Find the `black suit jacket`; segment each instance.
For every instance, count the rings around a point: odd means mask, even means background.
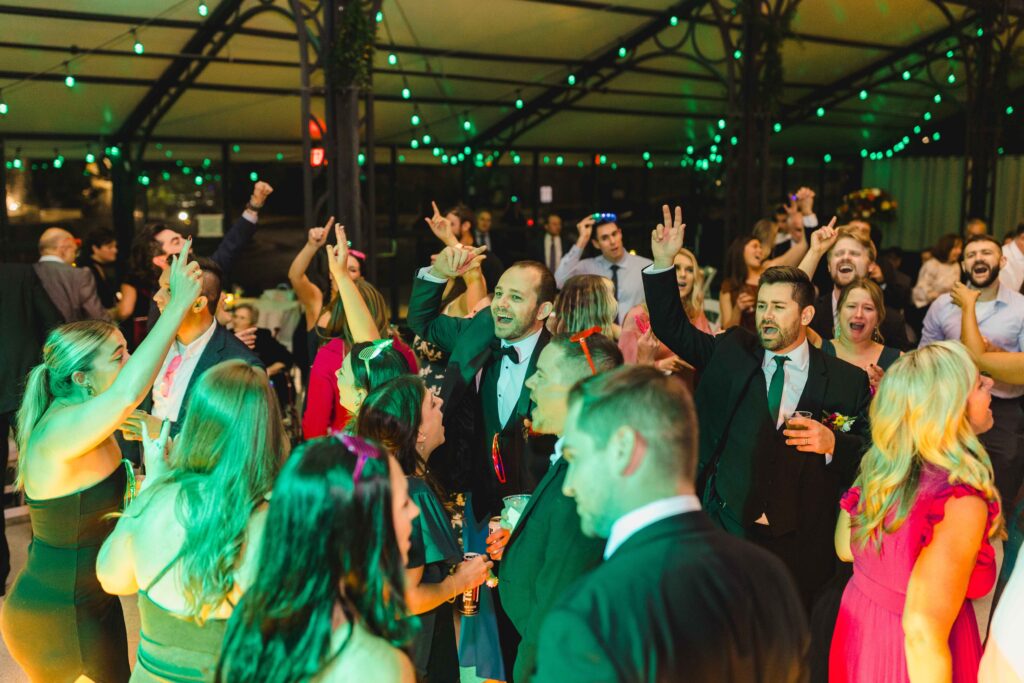
[[[532,491],[538,481],[532,476],[531,462],[534,457],[528,446],[523,423],[533,410],[529,390],[521,387],[517,405],[499,435],[499,449],[506,472],[506,482],[500,482],[495,472],[491,450],[492,436],[484,422],[482,401],[495,401],[497,397],[481,395],[477,389],[477,372],[486,371],[498,361],[492,355],[492,347],[497,343],[491,311],[486,308],[470,319],[440,315],[439,308],[445,285],[415,277],[407,317],[408,324],[415,334],[450,354],[441,389],[447,442],[442,451],[431,455],[431,467],[447,487],[456,490],[468,490],[473,493],[473,510],[478,519],[499,514],[502,496]],[[526,378],[533,374],[540,353],[551,336],[543,328],[539,340],[529,360]]]
[[[609,559],[566,590],[541,627],[537,675],[532,680],[536,683],[684,682],[705,683],[796,683],[807,680],[806,654],[809,640],[805,615],[791,580],[780,562],[765,551],[716,528],[701,511],[672,516],[645,527],[627,540]]]
[[[62,317],[46,293],[32,264],[0,264],[0,319],[4,329],[0,337],[0,413],[8,413],[18,409],[27,374],[33,366],[41,362],[41,350],[49,330],[62,323]],[[3,433],[0,437],[6,439],[7,435]]]
[[[216,328],[209,342],[200,357],[187,385],[177,420],[171,425],[171,436],[177,435],[183,425],[192,391],[203,373],[215,365],[224,361],[236,359],[242,360],[251,365],[266,369],[259,358],[230,332],[218,324],[214,322]],[[152,412],[153,402],[151,392],[140,407],[147,412]]]
[[[558,458],[538,485],[511,535],[498,567],[500,581],[498,587],[502,607],[521,638],[515,662],[505,661],[506,673],[512,668],[514,682],[527,682],[535,668],[541,625],[548,611],[564,594],[567,587],[600,563],[605,543],[603,539],[588,538],[582,534],[575,501],[561,493],[568,466],[564,459]]]
[[[547,255],[544,248],[547,233],[543,230],[539,230],[536,234],[531,235],[527,243],[528,249],[528,254],[527,258],[538,261],[547,265]],[[570,240],[563,231],[558,237],[562,247],[561,254],[564,259],[573,245],[574,240]]]
[[[94,277],[88,269],[74,267],[62,262],[42,261],[34,264],[34,268],[42,285],[53,304],[60,313],[64,322],[72,322],[84,320],[110,320],[109,314],[103,307],[98,296]]]
[[[879,328],[885,344],[903,351],[909,351],[915,348],[909,341],[906,331],[906,323],[902,312],[886,303],[885,317]],[[815,303],[815,314],[809,326],[824,339],[833,339],[835,335],[835,322],[833,314],[832,301],[833,289],[827,289],[821,293]]]

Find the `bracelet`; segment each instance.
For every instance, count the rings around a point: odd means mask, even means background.
[[[246,210],[252,211],[258,213],[263,207],[263,205],[258,205],[260,206],[255,205],[249,200],[246,205]]]

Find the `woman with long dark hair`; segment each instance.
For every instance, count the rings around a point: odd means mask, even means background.
[[[421,629],[413,644],[413,658],[418,673],[431,683],[457,683],[459,679],[459,664],[452,610],[449,601],[464,592],[480,585],[487,579],[491,563],[483,555],[463,562],[449,516],[441,502],[440,489],[427,468],[431,453],[444,442],[444,428],[441,422],[441,400],[428,390],[420,377],[409,375],[397,378],[371,392],[364,401],[356,420],[356,434],[377,441],[394,454],[408,480],[409,494],[421,512],[413,528],[412,543],[406,573],[406,600],[411,613],[420,615]]]
[[[176,332],[201,290],[201,274],[198,264],[187,262],[189,244],[169,268],[170,300],[163,315],[130,359],[124,338],[114,325],[98,321],[81,321],[60,326],[51,332],[43,348],[43,362],[31,370],[17,419],[18,467],[16,487],[24,490],[30,515],[33,537],[25,567],[6,597],[0,621],[7,649],[33,681],[76,681],[81,676],[97,681],[127,681],[130,675],[124,622],[119,600],[104,593],[96,577],[95,560],[100,546],[115,524],[109,515],[119,511],[135,492],[131,465],[124,460],[114,434],[148,393]]]
[[[147,459],[147,487],[119,520],[116,527],[101,549],[97,562],[97,576],[106,592],[124,596],[137,593],[142,631],[133,681],[212,682],[228,617],[251,579],[266,516],[266,500],[289,449],[278,406],[265,372],[237,359],[216,365],[201,376],[190,398],[190,409],[165,466],[159,452]]]
[[[292,683],[296,681],[361,681],[413,683],[415,677],[407,655],[401,649],[409,640],[415,622],[407,617],[404,594],[404,568],[409,551],[412,525],[418,511],[409,497],[406,482],[398,463],[369,443],[354,436],[318,438],[300,445],[285,464],[274,487],[254,580],[232,614],[224,641],[216,680],[231,683]]]

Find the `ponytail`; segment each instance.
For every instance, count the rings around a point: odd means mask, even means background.
[[[82,321],[62,325],[51,331],[43,347],[43,362],[32,369],[29,373],[22,402],[16,417],[18,460],[15,488],[19,490],[23,487],[24,471],[24,461],[33,430],[56,398],[70,395],[73,373],[91,369],[94,356],[100,347],[117,328],[109,323],[101,321]]]

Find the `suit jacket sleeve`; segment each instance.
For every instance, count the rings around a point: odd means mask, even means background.
[[[446,285],[439,283],[434,283],[417,276],[414,279],[407,316],[407,323],[414,333],[423,339],[441,348],[447,353],[451,353],[460,334],[472,320],[459,318],[440,314],[440,302]]]
[[[835,437],[836,441],[832,465],[837,469],[843,486],[851,485],[856,476],[861,458],[870,440],[870,426],[868,422],[868,410],[871,399],[870,390],[866,375],[862,372],[857,373],[862,376],[856,388],[856,406],[855,419],[849,432],[836,432]]]
[[[82,298],[82,306],[87,318],[91,320],[95,320],[110,321],[110,315],[102,305],[97,293],[95,278],[88,269],[82,268],[74,271]]]
[[[612,647],[603,643],[590,624],[580,615],[566,608],[556,608],[549,613],[542,626],[538,656],[538,667],[531,683],[565,683],[569,681],[586,681],[590,683],[618,683],[621,679],[611,658]],[[616,648],[630,647],[627,643],[617,643]]]
[[[225,276],[229,276],[234,264],[245,247],[251,242],[256,230],[256,224],[247,220],[244,216],[240,216],[224,236],[214,253],[210,258],[219,265],[224,272]]]
[[[678,356],[699,370],[703,370],[710,360],[716,344],[716,337],[699,330],[689,321],[679,297],[674,269],[669,269],[663,272],[654,274],[643,273],[645,296],[649,311],[651,326],[656,337]]]

